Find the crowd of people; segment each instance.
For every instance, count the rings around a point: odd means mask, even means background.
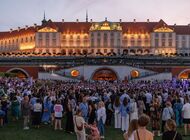
[[[22,118],[23,120],[23,129],[27,131],[31,127],[39,129],[42,124],[52,125],[55,130],[63,130],[72,134],[76,132],[77,140],[99,140],[105,138],[105,126],[110,126],[113,124],[115,129],[120,129],[123,131],[125,140],[153,140],[153,136],[162,136],[162,140],[181,140],[182,136],[176,130],[176,128],[184,126],[184,136],[190,135],[190,82],[186,80],[179,80],[155,81],[123,82],[116,81],[112,82],[101,81],[99,82],[88,81],[74,82],[70,82],[47,80],[20,79],[16,78],[0,78],[0,126],[5,126],[12,119],[14,122]],[[151,126],[151,132],[145,128],[149,125]],[[63,115],[65,120],[63,129]]]

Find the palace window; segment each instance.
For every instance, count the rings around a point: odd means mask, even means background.
[[[155,38],[158,38],[159,36],[159,34],[157,33],[155,33]]]
[[[169,39],[169,45],[171,48],[172,44],[172,39]]]
[[[142,41],[140,40],[138,40],[137,45],[137,46],[141,46],[142,45]]]
[[[111,38],[111,46],[114,47],[114,40],[115,39]]]
[[[46,33],[46,39],[49,39],[49,33]]]
[[[33,39],[33,38],[31,35],[30,40],[31,43]]]
[[[172,38],[172,33],[169,33],[169,38]]]
[[[26,37],[25,42],[28,42],[28,37]]]
[[[162,32],[162,38],[165,38],[166,37],[164,32],[163,34]]]
[[[131,39],[131,46],[135,46],[135,40],[133,39]]]
[[[97,40],[97,46],[100,47],[101,45],[101,41],[99,37]]]
[[[53,45],[52,43],[53,47],[56,47],[56,39],[53,39]]]
[[[155,47],[158,47],[159,45],[159,40],[157,39],[155,39]]]
[[[107,33],[104,33],[104,46],[107,47],[108,45],[108,37]]]
[[[165,39],[162,39],[162,47],[165,47]]]
[[[91,46],[94,47],[94,40],[95,39],[91,38]]]
[[[53,33],[53,37],[55,40],[56,36],[56,33]]]

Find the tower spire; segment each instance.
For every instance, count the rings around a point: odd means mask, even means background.
[[[88,10],[86,10],[86,22],[88,22]]]
[[[45,10],[44,12],[44,16],[42,21],[42,25],[46,23],[47,22],[46,19]]]
[[[44,12],[44,19],[42,20],[46,20],[45,10]]]

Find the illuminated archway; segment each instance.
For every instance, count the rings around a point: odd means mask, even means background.
[[[92,80],[99,81],[113,81],[118,80],[118,76],[117,76],[116,72],[111,69],[107,68],[101,68],[97,70],[96,70],[93,75],[92,78]]]
[[[7,72],[16,74],[16,77],[23,79],[30,77],[29,75],[24,69],[20,68],[13,68],[7,71]]]
[[[183,70],[183,71],[179,73],[178,78],[181,79],[190,79],[190,69],[187,69]]]

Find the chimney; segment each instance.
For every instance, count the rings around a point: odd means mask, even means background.
[[[176,26],[176,23],[173,25]]]
[[[90,20],[91,24],[93,21],[91,18]]]
[[[18,31],[20,31],[20,29],[22,28],[18,27]]]
[[[26,31],[28,29],[28,25],[26,25],[25,28]]]
[[[77,24],[79,21],[79,19],[76,19]]]
[[[64,23],[64,19],[62,19],[62,23]]]
[[[10,33],[14,30],[11,28],[10,31]]]
[[[147,23],[151,22],[149,21],[151,20],[147,19]]]
[[[122,19],[119,20],[121,24],[122,20]]]
[[[34,22],[34,28],[38,27],[37,26],[36,22],[35,24]]]
[[[135,22],[133,23],[136,23],[136,19],[132,20]]]

